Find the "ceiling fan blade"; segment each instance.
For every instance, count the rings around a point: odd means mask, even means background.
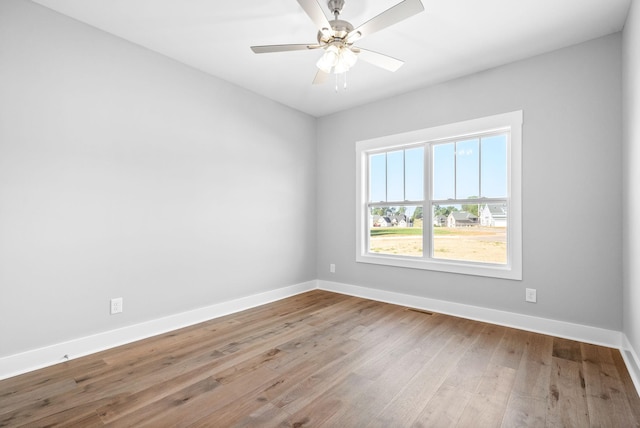
[[[397,71],[405,62],[395,58],[369,50],[354,47],[352,50],[358,54],[358,58],[371,64],[392,72]]]
[[[324,13],[322,8],[319,3],[315,0],[297,0],[300,5],[304,10],[309,17],[314,23],[318,29],[322,30],[324,29],[331,30],[331,26],[328,21],[326,16]]]
[[[257,54],[263,53],[284,52],[288,51],[307,50],[316,49],[322,47],[317,44],[285,44],[283,45],[275,45],[255,46],[251,46],[252,51]]]
[[[319,69],[312,83],[315,85],[318,84],[322,84],[327,81],[330,74],[326,73]]]
[[[381,30],[397,23],[425,10],[421,0],[405,0],[390,8],[366,22],[350,32],[347,38],[354,41],[363,37]]]

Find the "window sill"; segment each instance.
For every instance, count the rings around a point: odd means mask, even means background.
[[[435,271],[460,274],[514,280],[522,280],[522,274],[521,269],[517,269],[512,266],[465,262],[452,260],[440,260],[412,259],[384,254],[361,254],[356,257],[356,262],[388,266]]]

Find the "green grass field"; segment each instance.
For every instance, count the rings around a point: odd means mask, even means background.
[[[383,227],[379,228],[372,228],[370,231],[370,236],[404,235],[422,235],[422,228],[410,227]]]
[[[370,229],[370,236],[401,236],[418,235],[422,235],[422,228],[416,227],[408,227],[404,228],[400,227],[385,227],[381,228],[374,228]],[[450,235],[458,233],[450,229],[444,228],[440,228],[436,227],[433,232],[435,236],[442,235]]]

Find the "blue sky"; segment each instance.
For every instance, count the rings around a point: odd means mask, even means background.
[[[498,198],[507,196],[507,167],[506,134],[433,145],[433,199],[465,199],[472,196]],[[387,202],[411,200],[419,200],[423,199],[424,179],[424,146],[410,149],[377,154],[370,156],[370,202]]]

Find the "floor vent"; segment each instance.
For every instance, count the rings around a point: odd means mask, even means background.
[[[424,310],[416,308],[412,308],[408,307],[404,310],[415,312],[424,314],[429,315],[433,315],[433,312],[431,312]]]

